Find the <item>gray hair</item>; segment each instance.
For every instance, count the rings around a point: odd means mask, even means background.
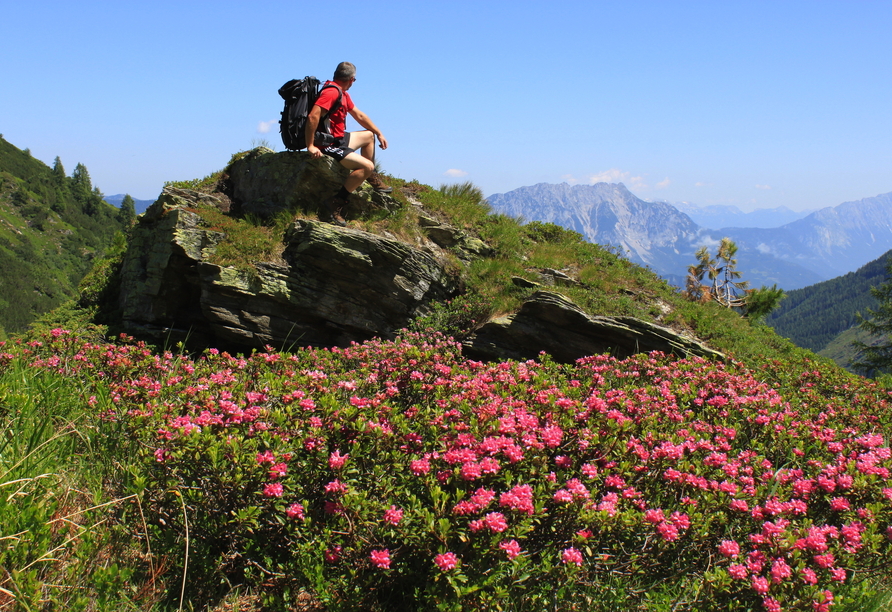
[[[349,62],[342,62],[337,66],[332,80],[339,81],[347,81],[353,79],[356,73],[356,69],[355,65]]]

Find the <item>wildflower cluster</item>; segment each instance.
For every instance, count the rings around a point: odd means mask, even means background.
[[[888,445],[888,397],[875,388],[814,370],[771,386],[738,365],[645,354],[622,361],[597,355],[568,368],[543,360],[486,364],[464,359],[455,343],[440,337],[407,334],[396,341],[287,354],[270,350],[242,358],[211,350],[199,359],[153,354],[138,344],[76,346],[63,338],[23,350],[33,356],[33,367],[92,373],[101,384],[93,399],[104,420],[128,431],[147,508],[175,534],[185,530],[180,507],[185,502],[194,545],[215,572],[267,581],[270,575],[288,577],[331,607],[368,606],[370,601],[434,608],[452,601],[483,607],[498,600],[534,601],[558,589],[567,600],[607,596],[597,586],[623,574],[637,587],[626,592],[648,593],[669,582],[690,582],[691,606],[697,610],[737,602],[770,610],[826,610],[874,573],[888,572],[892,542],[892,454]]]

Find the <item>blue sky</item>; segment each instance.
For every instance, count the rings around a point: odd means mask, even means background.
[[[436,186],[453,181],[472,181],[490,195],[537,183],[622,182],[640,198],[736,205],[744,210],[787,206],[795,210],[817,209],[892,191],[892,35],[892,1],[640,1],[386,2],[227,1],[75,2],[0,0],[0,131],[6,140],[51,165],[57,154],[69,174],[79,161],[87,166],[94,184],[107,194],[128,193],[138,199],[155,199],[166,181],[202,177],[225,166],[231,154],[265,140],[282,150],[276,123],[282,103],[276,91],[286,80],[312,74],[326,79],[340,60],[357,64],[354,100],[381,128],[391,145],[379,158],[386,173]]]

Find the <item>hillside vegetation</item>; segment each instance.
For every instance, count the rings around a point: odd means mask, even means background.
[[[77,294],[78,283],[111,243],[114,235],[122,229],[126,220],[120,219],[118,210],[103,201],[101,193],[93,187],[86,167],[79,163],[71,176],[66,176],[58,157],[54,169],[0,138],[0,335],[23,332],[36,317],[51,310]]]
[[[870,290],[884,282],[887,275],[886,268],[889,252],[880,258],[867,264],[856,271],[831,280],[800,289],[789,291],[779,307],[766,317],[766,322],[780,335],[790,339],[798,346],[833,357],[839,365],[846,367],[854,356],[854,351],[845,347],[858,335],[851,329],[857,325],[859,314],[866,316],[869,309],[876,309],[877,303]]]
[[[14,535],[0,552],[0,606],[24,610],[632,610],[882,610],[890,604],[888,579],[892,555],[892,457],[888,392],[723,307],[685,301],[656,275],[558,226],[493,215],[471,184],[438,189],[392,178],[402,208],[351,223],[413,242],[422,235],[413,203],[486,241],[496,253],[461,269],[469,292],[434,309],[396,337],[339,348],[230,354],[213,349],[194,356],[170,346],[157,350],[126,336],[107,342],[87,316],[113,293],[115,256],[106,257],[82,285],[81,305],[46,316],[30,337],[0,347],[1,484],[18,493],[0,497],[1,536]],[[558,289],[592,314],[633,315],[692,333],[729,356],[725,362],[644,354],[623,360],[600,354],[563,366],[543,355],[538,361],[485,363],[465,359],[456,340],[488,316],[516,309],[528,291],[511,281],[515,275],[534,281],[542,268],[561,270],[580,284]],[[287,218],[265,224],[207,211],[207,222],[228,234],[220,263],[251,266],[238,244],[274,257]],[[223,171],[177,186],[213,190],[226,183]]]

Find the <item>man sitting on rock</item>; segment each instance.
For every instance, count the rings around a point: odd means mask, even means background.
[[[375,139],[376,135],[382,149],[387,149],[387,140],[369,117],[355,106],[348,92],[356,80],[356,68],[351,62],[341,62],[337,67],[332,80],[326,82],[308,116],[306,128],[307,140],[307,150],[314,159],[321,157],[323,153],[336,159],[351,172],[338,193],[326,202],[334,223],[341,226],[346,225],[342,212],[350,196],[366,179],[377,192],[390,193],[393,189],[386,185],[375,170]],[[355,132],[345,132],[347,112],[366,130]],[[330,135],[316,133],[326,114],[329,125]],[[335,106],[340,93],[341,103]],[[334,105],[336,109],[328,115]],[[324,87],[332,84],[336,87]]]

